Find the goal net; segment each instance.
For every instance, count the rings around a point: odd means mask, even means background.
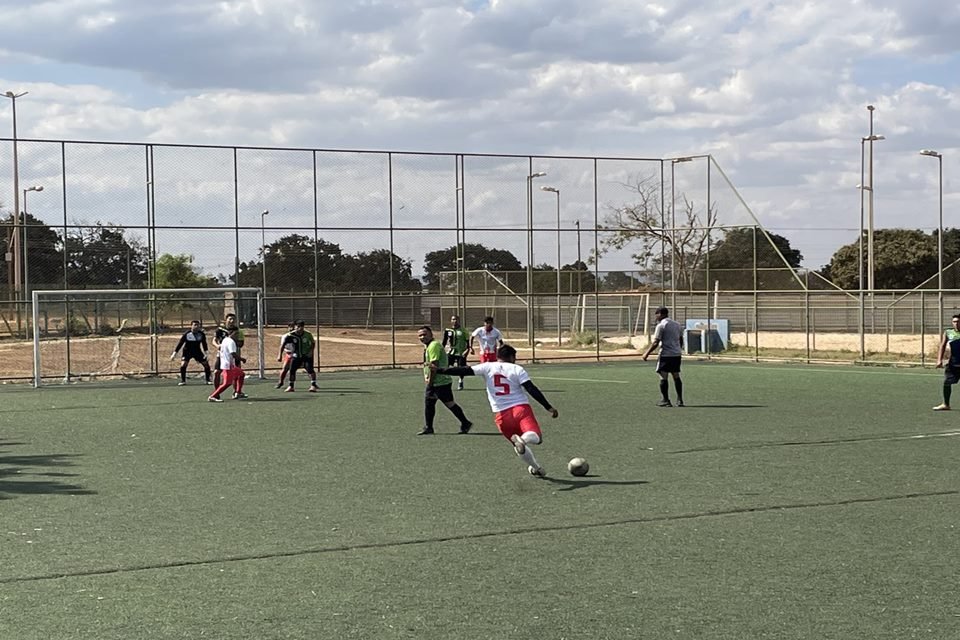
[[[217,352],[213,342],[215,331],[227,314],[234,313],[245,338],[242,353],[247,371],[256,371],[264,378],[262,307],[261,291],[256,288],[219,288],[211,289],[40,290],[32,292],[33,300],[32,316],[33,332],[34,385],[39,388],[45,379],[65,382],[103,377],[129,377],[169,375],[179,371],[179,360],[171,361],[170,357],[180,338],[190,327],[192,320],[199,320],[206,334],[209,361],[213,364]],[[193,362],[187,371],[203,374],[200,366]]]
[[[582,332],[593,329],[609,332],[623,333],[632,336],[641,336],[648,339],[650,335],[649,293],[585,293],[580,295],[572,327],[573,332]]]

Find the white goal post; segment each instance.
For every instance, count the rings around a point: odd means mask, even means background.
[[[611,330],[614,326],[619,331],[626,331],[632,336],[640,335],[649,340],[650,332],[649,314],[650,294],[643,292],[604,292],[600,293],[584,293],[579,296],[572,330],[584,333],[589,327],[588,317],[599,318],[600,329]]]
[[[217,327],[226,313],[236,313],[241,329],[246,331],[244,356],[251,361],[247,366],[264,378],[264,355],[263,298],[261,289],[253,287],[233,288],[46,290],[32,291],[33,365],[34,387],[39,388],[45,378],[62,380],[173,374],[175,370],[167,358],[192,320],[200,320],[206,331],[210,357],[216,357],[211,327]]]

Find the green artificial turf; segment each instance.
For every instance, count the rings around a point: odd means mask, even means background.
[[[456,395],[476,426],[469,436],[456,435],[457,421],[441,406],[434,437],[416,437],[422,422],[422,384],[418,370],[320,374],[321,394],[282,394],[269,382],[249,384],[250,400],[205,403],[209,387],[156,381],[2,390],[0,414],[0,638],[578,638],[960,638],[960,588],[957,577],[960,434],[956,413],[934,413],[942,378],[933,372],[853,368],[684,363],[686,408],[660,408],[652,362],[530,366],[532,377],[561,413],[556,421],[536,407],[546,437],[535,451],[551,478],[530,478],[508,442],[496,433],[479,378]],[[565,462],[574,455],[588,458],[592,473],[583,479],[566,475]]]

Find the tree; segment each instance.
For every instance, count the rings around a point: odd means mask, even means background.
[[[631,256],[641,270],[656,272],[660,267],[675,266],[677,287],[689,289],[693,287],[696,271],[702,267],[704,255],[707,247],[708,232],[717,222],[717,212],[713,204],[709,202],[705,211],[699,212],[694,202],[690,201],[685,194],[678,194],[679,203],[674,201],[669,221],[660,203],[661,184],[655,176],[637,178],[632,184],[623,185],[636,194],[635,203],[609,207],[610,211],[600,228],[607,232],[601,242],[600,254],[634,245],[638,249]],[[676,212],[677,204],[681,210]]]
[[[372,251],[349,255],[345,261],[346,274],[346,284],[348,289],[358,291],[386,291],[390,289],[391,279],[391,271],[393,278],[393,290],[405,292],[419,292],[422,286],[419,280],[412,276],[412,262],[404,260],[387,249],[379,249]]]
[[[242,262],[239,266],[239,286],[263,287],[264,259],[266,260],[266,285],[268,290],[304,293],[313,293],[315,286],[321,291],[342,290],[345,280],[344,255],[339,245],[299,234],[292,234],[283,237],[265,247],[258,261]]]
[[[30,290],[41,288],[63,288],[63,240],[61,234],[30,214],[21,219],[19,229],[21,241],[23,240],[24,224],[26,225],[26,252],[29,258],[29,264],[22,262],[27,268],[28,285]],[[0,223],[0,235],[3,239],[5,253],[10,242],[14,222],[12,214],[8,214]],[[0,259],[0,286],[6,287],[8,280],[8,270],[13,264]]]
[[[874,231],[874,289],[908,289],[916,287],[937,273],[937,244],[935,235],[928,235],[919,230],[893,229],[883,229]],[[860,266],[859,261],[860,249],[859,240],[839,248],[834,254],[829,265],[825,268],[836,285],[844,289],[859,289]],[[864,236],[864,288],[867,285],[868,258]]]
[[[761,288],[789,288],[797,284],[788,268],[798,269],[803,258],[800,251],[792,248],[788,239],[777,234],[770,233],[766,234],[757,227],[729,228],[716,246],[709,250],[709,264],[711,278],[720,282],[723,289],[734,290],[749,290],[754,288],[754,269],[762,270],[757,274],[757,286]]]
[[[518,259],[508,251],[500,249],[492,249],[480,244],[466,243],[462,245],[463,268],[467,270],[508,271],[518,271],[522,268]],[[446,271],[452,272],[457,270],[457,245],[445,249],[426,253],[424,266],[426,287],[435,291],[440,287],[440,273]]]
[[[217,284],[214,278],[200,274],[192,264],[194,256],[179,254],[180,255],[163,254],[157,260],[155,270],[156,288],[192,288],[213,287]]]
[[[94,226],[78,227],[68,232],[66,242],[68,269],[68,286],[72,288],[89,288],[104,287],[131,288],[140,286],[147,280],[148,251],[139,239],[126,237],[126,230],[114,224],[97,222]]]

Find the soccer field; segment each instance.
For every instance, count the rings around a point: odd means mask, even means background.
[[[556,421],[534,405],[546,437],[535,452],[550,478],[533,479],[495,428],[480,379],[469,379],[458,399],[476,426],[468,436],[456,435],[456,420],[439,406],[435,436],[415,437],[422,424],[422,380],[419,370],[320,374],[321,393],[282,394],[268,381],[248,384],[249,400],[206,403],[209,387],[153,381],[43,388],[4,387],[0,426],[0,639],[235,638],[239,639],[338,638],[492,639],[671,638],[947,639],[960,637],[960,480],[960,426],[956,413],[929,411],[939,401],[940,373],[928,371],[685,362],[686,408],[659,408],[653,363],[528,366],[532,378],[561,413]],[[592,473],[581,479],[567,475],[565,462],[576,455],[588,458]]]

